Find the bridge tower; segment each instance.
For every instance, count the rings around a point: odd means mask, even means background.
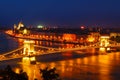
[[[99,50],[100,52],[105,54],[107,52],[105,51],[110,51],[109,42],[109,38],[111,37],[107,36],[101,36],[100,39],[100,46]]]
[[[107,47],[109,44],[109,38],[111,37],[107,36],[101,36],[100,39],[100,46],[105,47]]]
[[[24,40],[24,47],[23,54],[26,55],[34,55],[35,54],[34,47],[34,41],[32,40]]]

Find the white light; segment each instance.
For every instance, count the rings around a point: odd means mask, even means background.
[[[111,48],[107,48],[107,51],[111,50],[109,49]]]
[[[101,36],[101,38],[111,38],[108,36]]]
[[[42,25],[38,25],[37,28],[43,28],[43,26]]]

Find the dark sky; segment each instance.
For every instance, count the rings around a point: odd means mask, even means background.
[[[30,25],[34,26],[39,24],[44,25],[69,25],[73,26],[74,24],[74,27],[82,25],[90,26],[94,25],[103,26],[107,26],[109,25],[116,26],[120,25],[120,0],[0,0],[0,25],[5,26],[13,26],[11,25],[16,24],[20,21],[21,21],[28,26]]]

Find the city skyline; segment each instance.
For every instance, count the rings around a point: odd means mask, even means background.
[[[28,26],[36,26],[40,24],[40,25],[55,26],[72,26],[77,27],[82,25],[89,26],[97,26],[95,25],[107,27],[111,26],[114,27],[119,27],[120,15],[119,16],[120,10],[119,11],[120,4],[119,6],[120,1],[116,0],[115,1],[111,0],[98,0],[100,1],[92,0],[78,0],[80,1],[74,0],[76,1],[70,0],[58,0],[60,1],[52,0],[38,0],[34,1],[30,0],[19,0],[21,1],[15,0],[10,1],[6,0],[1,0],[0,3],[0,26],[5,26],[14,27],[12,26],[20,21],[22,21]]]

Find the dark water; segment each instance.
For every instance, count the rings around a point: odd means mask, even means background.
[[[16,40],[1,32],[0,33],[0,54],[13,50],[17,48],[18,46],[18,44]]]

